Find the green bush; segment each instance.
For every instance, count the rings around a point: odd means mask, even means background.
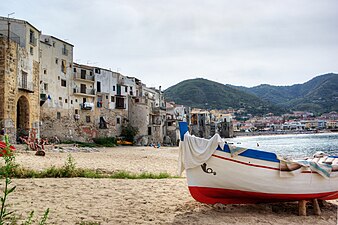
[[[134,143],[134,138],[138,133],[139,132],[138,128],[134,127],[129,124],[127,125],[122,127],[121,136],[123,136],[124,137],[126,141],[130,141],[130,142]]]
[[[117,145],[117,141],[115,137],[99,137],[97,138],[93,138],[94,143],[100,146],[107,147],[113,147]]]

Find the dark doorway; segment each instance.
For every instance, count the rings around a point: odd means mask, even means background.
[[[29,123],[30,125],[29,116],[29,103],[26,97],[25,96],[21,96],[18,100],[17,105],[17,114],[16,121],[17,135],[18,137],[23,136],[27,136],[29,133]]]

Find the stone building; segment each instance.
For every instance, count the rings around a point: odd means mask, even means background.
[[[75,130],[71,127],[74,125],[74,108],[76,108],[75,99],[72,95],[73,73],[73,45],[50,35],[42,35],[40,37],[40,49],[41,54],[40,63],[40,94],[41,98],[40,103],[41,135],[49,138],[54,136],[71,139]]]
[[[31,135],[39,137],[39,123],[40,113],[39,104],[40,100],[39,85],[39,39],[41,34],[39,30],[26,21],[10,18],[0,17],[0,125],[2,129],[3,127],[13,142],[19,135]]]
[[[129,117],[129,121],[131,125],[138,128],[139,132],[137,136],[137,143],[143,145],[147,145],[151,143],[163,143],[164,139],[166,135],[166,128],[165,124],[166,114],[165,102],[163,97],[163,93],[159,87],[159,89],[151,88],[146,87],[146,85],[142,85],[139,80],[136,84],[136,88],[139,93],[135,98],[131,98],[130,103]]]
[[[5,129],[13,141],[19,136],[28,135],[39,138],[40,136],[50,138],[57,137],[61,140],[88,141],[100,136],[120,136],[123,126],[129,124],[139,129],[138,140],[144,144],[155,143],[162,143],[166,135],[166,110],[165,103],[161,89],[149,88],[136,78],[127,76],[102,68],[79,64],[73,62],[73,45],[65,41],[50,35],[45,35],[26,21],[8,18],[0,17],[0,126]]]
[[[118,81],[121,79],[122,75],[113,71],[101,68],[95,68],[94,72],[96,84],[96,97],[94,115],[94,120],[99,136],[111,137],[112,136],[119,136],[121,133],[123,124],[127,121],[128,116],[128,112],[126,108],[129,105],[125,103],[126,96],[127,92],[121,92]],[[116,99],[123,99],[123,101],[119,100]]]
[[[211,131],[211,124],[210,113],[208,110],[193,108],[189,113],[190,122],[189,122],[191,130],[191,134],[196,136],[198,137],[209,138],[212,136]]]
[[[166,132],[167,130],[166,135],[164,141],[165,144],[170,145],[178,145],[180,139],[179,124],[178,122],[183,121],[187,122],[187,112],[186,108],[182,105],[178,105],[173,102],[167,102],[166,105]]]

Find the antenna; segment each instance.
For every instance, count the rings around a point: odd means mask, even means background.
[[[10,47],[9,48],[10,36],[10,16],[16,13],[14,12],[10,13],[8,15],[8,37],[7,35],[8,43],[8,50]]]

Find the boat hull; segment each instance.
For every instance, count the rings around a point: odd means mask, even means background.
[[[230,153],[220,150],[216,150],[212,157],[202,166],[186,170],[189,190],[193,198],[200,202],[210,204],[222,203],[223,204],[240,204],[249,203],[272,202],[293,201],[300,200],[321,199],[328,200],[338,198],[338,177],[333,175],[331,178],[327,179],[320,175],[307,169],[302,169],[299,173],[286,177],[281,176],[279,166],[279,161],[275,160],[264,160],[256,158],[241,156],[231,157]]]

